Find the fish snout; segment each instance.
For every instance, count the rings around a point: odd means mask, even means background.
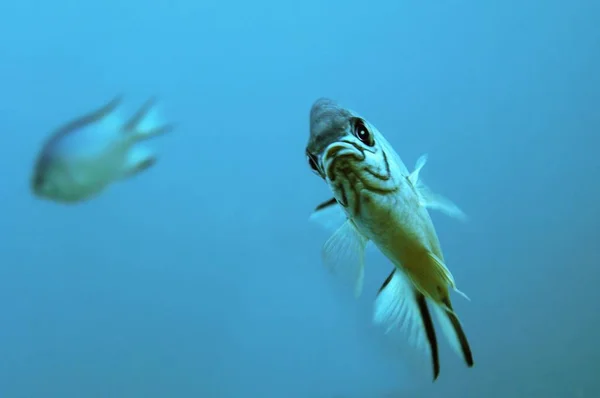
[[[43,173],[36,172],[32,175],[30,183],[30,187],[33,192],[38,193],[43,190],[43,188],[45,185],[46,179]]]
[[[324,152],[323,163],[326,165],[340,158],[345,157],[353,157],[357,159],[355,160],[361,161],[365,159],[364,153],[358,148],[350,143],[346,142],[336,142],[329,145]]]
[[[365,158],[365,154],[355,146],[348,142],[336,142],[329,145],[324,152],[322,159],[325,175],[331,180],[335,179],[334,175],[337,174],[337,170],[341,168],[347,170],[348,168],[352,169],[356,168],[356,163],[362,162]]]
[[[30,188],[33,194],[40,197],[50,197],[54,195],[55,187],[51,179],[46,173],[37,171],[32,177],[30,183]]]

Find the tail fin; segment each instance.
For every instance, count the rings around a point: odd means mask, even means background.
[[[129,120],[124,127],[125,132],[133,134],[136,138],[136,140],[143,140],[152,138],[169,132],[173,130],[174,126],[173,124],[164,124],[155,108],[156,98],[149,98]]]
[[[453,310],[450,300],[446,299],[443,303],[443,305],[433,303],[434,311],[441,325],[444,334],[455,352],[460,356],[462,356],[468,367],[472,367],[474,364],[473,358],[470,346],[461,324],[457,316]]]
[[[440,370],[437,340],[433,322],[424,295],[417,290],[409,278],[400,270],[395,268],[382,285],[375,301],[374,316],[373,320],[376,325],[387,325],[386,333],[397,327],[408,334],[409,342],[419,348],[425,348],[430,352],[433,366],[433,381],[437,379]]]

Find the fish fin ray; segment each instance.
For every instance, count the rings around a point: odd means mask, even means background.
[[[453,310],[449,300],[448,300],[442,305],[431,302],[437,318],[439,322],[443,333],[454,351],[463,358],[468,367],[472,367],[474,364],[472,353],[469,343],[458,317]]]
[[[419,157],[415,164],[415,167],[408,177],[409,180],[419,195],[419,201],[420,205],[430,209],[438,210],[450,217],[458,219],[462,221],[466,221],[468,216],[455,204],[447,198],[441,195],[434,193],[420,178],[420,173],[428,160],[428,154],[425,153]]]
[[[331,272],[335,272],[341,269],[350,273],[354,283],[354,293],[357,298],[361,296],[364,279],[364,258],[365,248],[368,241],[356,228],[352,222],[349,220],[342,224],[330,238],[324,243],[322,251],[322,256],[324,264]]]
[[[374,324],[385,327],[386,334],[395,328],[408,335],[409,344],[426,351],[431,355],[434,382],[437,378],[440,370],[437,339],[431,315],[424,295],[418,291],[408,276],[402,270],[394,269],[381,286],[375,301],[373,319]]]
[[[429,257],[433,260],[436,272],[441,276],[443,280],[450,284],[451,288],[455,286],[455,281],[453,276],[450,270],[446,266],[442,260],[432,252],[428,252]]]
[[[434,193],[422,180],[418,180],[416,185],[416,189],[418,193],[420,205],[430,209],[439,211],[452,218],[458,219],[459,221],[466,222],[468,219],[467,215],[453,202],[449,199],[441,195]]]
[[[123,129],[125,133],[130,134],[138,141],[152,138],[171,132],[174,128],[174,124],[162,123],[161,119],[155,110],[156,98],[152,97],[145,102],[139,109],[127,122],[124,126]]]
[[[447,282],[454,291],[466,299],[466,300],[471,301],[469,297],[463,292],[456,287],[456,283],[454,278],[450,270],[446,266],[442,260],[437,257],[434,253],[430,252],[428,254],[433,261],[435,268],[436,272],[440,275],[443,280]]]
[[[422,154],[417,160],[413,172],[409,175],[409,179],[412,184],[416,187],[418,183],[419,179],[419,175],[421,170],[425,165],[427,162],[428,158],[428,154]]]

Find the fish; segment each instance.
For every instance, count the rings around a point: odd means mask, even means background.
[[[467,221],[465,213],[451,201],[428,188],[422,180],[420,174],[428,159],[427,153],[419,157],[413,170],[409,171],[398,154],[377,128],[365,118],[328,98],[318,98],[310,109],[310,132],[305,151],[307,161],[312,171],[326,182],[334,196],[315,207],[310,219],[341,220],[341,224],[322,246],[323,264],[332,271],[346,271],[352,275],[355,296],[360,297],[363,289],[365,247],[375,245],[394,266],[380,288],[374,302],[373,323],[385,326],[387,333],[397,328],[407,334],[409,343],[430,352],[434,383],[438,378],[440,370],[437,336],[430,310],[437,316],[443,333],[454,350],[464,361],[468,367],[473,367],[474,361],[469,342],[451,302],[450,292],[453,291],[470,300],[456,285],[455,279],[446,265],[440,244],[429,210],[434,209],[459,220]]]
[[[136,112],[127,119],[123,118],[117,108],[122,104],[123,95],[117,95],[98,108],[71,120],[54,130],[45,141],[38,152],[30,179],[30,190],[36,198],[64,204],[74,204],[84,202],[96,197],[115,182],[126,180],[147,170],[156,164],[158,155],[140,142],[171,132],[175,128],[173,124],[162,123],[155,109],[156,98],[152,97],[145,101]]]

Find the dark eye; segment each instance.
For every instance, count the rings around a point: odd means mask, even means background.
[[[319,170],[317,163],[314,157],[314,156],[309,153],[307,155],[307,160],[309,164],[309,165],[313,171],[318,172]]]
[[[365,125],[363,121],[359,119],[357,119],[354,124],[354,128],[353,131],[355,136],[362,142],[366,145],[370,146],[374,146],[374,141],[372,135]]]

